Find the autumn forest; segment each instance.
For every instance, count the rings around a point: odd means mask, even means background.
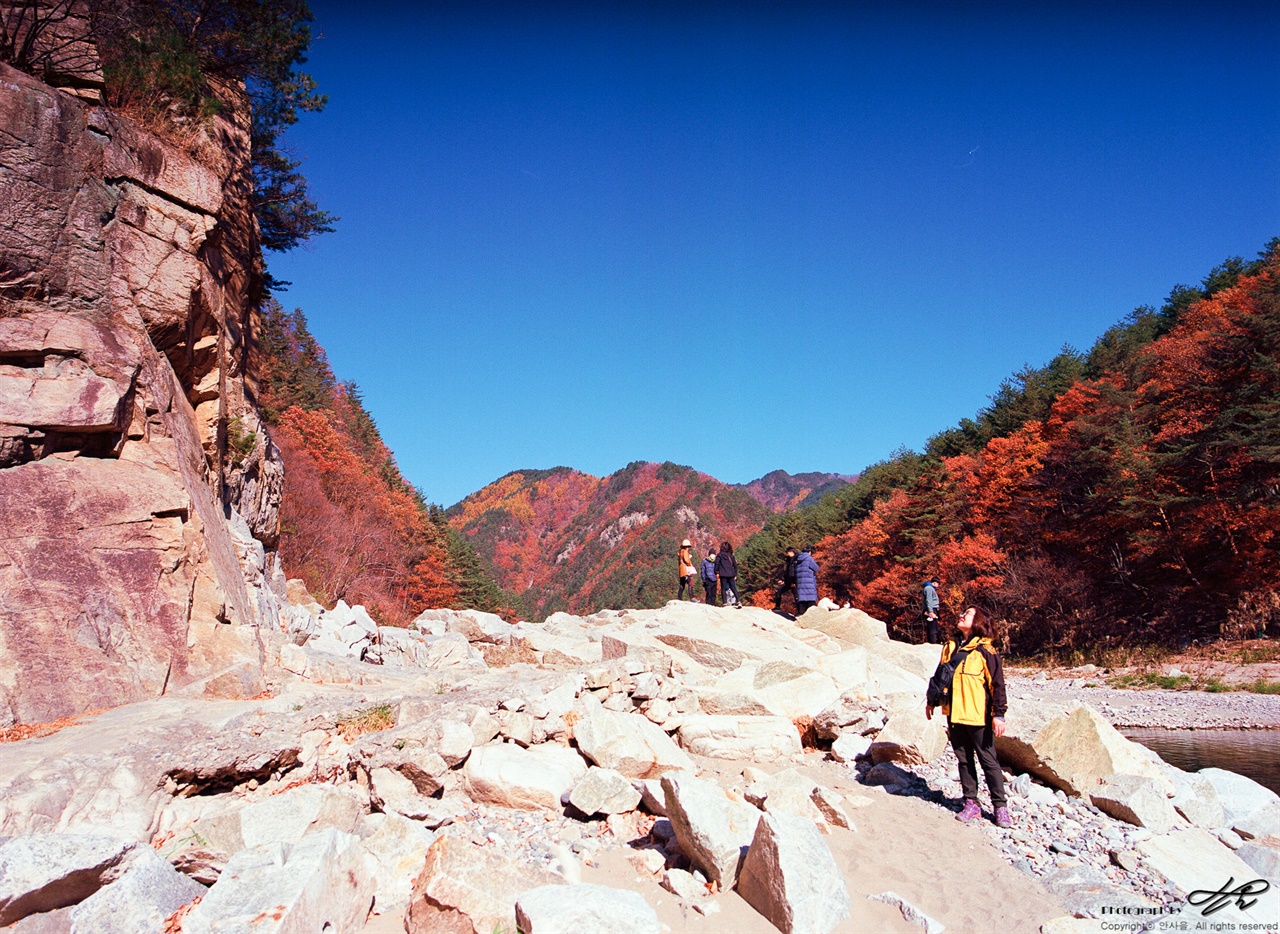
[[[724,536],[740,542],[741,583],[764,602],[786,545],[814,545],[824,594],[886,620],[898,635],[920,638],[920,582],[936,573],[948,608],[981,601],[1005,622],[1008,649],[1020,655],[1053,654],[1140,642],[1177,643],[1258,633],[1280,621],[1280,240],[1273,240],[1255,260],[1228,259],[1194,287],[1176,286],[1161,308],[1140,307],[1100,337],[1088,353],[1066,348],[1044,367],[1024,369],[1003,382],[982,411],[928,440],[922,452],[903,450],[861,471],[855,482],[801,487],[766,503],[692,469],[672,464],[634,464],[604,479],[565,469],[513,472],[444,513],[404,479],[353,384],[338,382],[302,314],[272,304],[263,311],[261,340],[268,364],[259,376],[261,397],[287,468],[280,549],[285,568],[325,601],[362,602],[386,624],[405,624],[427,606],[469,606],[537,619],[554,610],[657,605],[675,596],[674,550],[684,536],[701,548]]]

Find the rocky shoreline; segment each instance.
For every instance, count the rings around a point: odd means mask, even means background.
[[[1139,690],[1108,687],[1100,673],[1093,675],[1084,674],[1069,678],[1007,674],[1007,687],[1011,704],[1024,700],[1056,702],[1080,701],[1096,708],[1117,728],[1183,729],[1211,730],[1218,729],[1280,729],[1280,695],[1235,691],[1216,693],[1192,690],[1177,691],[1157,688]]]
[[[1245,875],[1280,876],[1280,796],[1225,770],[1181,771],[1115,731],[1104,708],[1128,709],[1120,698],[1063,679],[1011,678],[1009,730],[999,749],[1008,769],[1013,828],[955,823],[961,795],[944,725],[924,717],[922,696],[937,648],[892,642],[883,624],[856,610],[813,610],[795,622],[758,609],[732,610],[685,604],[514,624],[471,611],[427,610],[410,629],[378,628],[358,606],[325,610],[298,593],[276,632],[266,633],[269,692],[234,702],[191,691],[112,710],[51,735],[0,745],[0,922],[24,933],[47,930],[222,931],[264,915],[274,921],[256,930],[408,931],[518,929],[527,933],[588,928],[661,932],[1040,930],[1046,934],[1093,932],[1114,912],[1178,914],[1192,891]],[[1180,708],[1190,721],[1214,720],[1197,701],[1219,704],[1217,719],[1264,721],[1273,699],[1203,696]],[[1001,893],[998,907],[967,897],[974,888]]]

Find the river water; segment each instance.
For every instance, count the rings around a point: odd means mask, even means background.
[[[1167,762],[1186,771],[1195,771],[1207,767],[1217,767],[1244,775],[1280,794],[1280,730],[1248,730],[1236,729],[1214,730],[1152,729],[1127,728],[1120,731],[1127,737],[1155,751]]]

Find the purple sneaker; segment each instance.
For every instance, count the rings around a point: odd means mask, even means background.
[[[1009,828],[1014,824],[1008,807],[1000,807],[995,810],[995,822],[998,827],[1003,828]]]
[[[977,801],[973,799],[966,799],[963,810],[955,818],[962,822],[969,822],[981,817],[981,810]]]

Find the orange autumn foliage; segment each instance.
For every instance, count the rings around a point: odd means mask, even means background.
[[[1045,415],[988,440],[976,453],[936,459],[904,487],[893,490],[848,530],[822,540],[815,555],[823,566],[823,591],[888,621],[897,634],[920,637],[921,583],[936,573],[946,612],[957,612],[970,602],[982,602],[1006,622],[1009,647],[1025,652],[1078,650],[1142,639],[1178,642],[1280,625],[1280,336],[1280,253],[1272,253],[1251,273],[1182,310],[1175,323],[1113,370],[1078,379],[1053,400]]]
[[[350,604],[362,603],[383,624],[405,625],[424,608],[450,605],[457,594],[448,577],[447,560],[441,534],[431,523],[418,499],[407,489],[393,486],[377,467],[390,461],[390,454],[379,443],[372,459],[362,452],[341,423],[342,391],[338,390],[334,410],[305,411],[294,405],[281,413],[273,432],[289,471],[281,508],[281,558],[288,571],[303,578],[311,592],[329,604],[343,599]]]

